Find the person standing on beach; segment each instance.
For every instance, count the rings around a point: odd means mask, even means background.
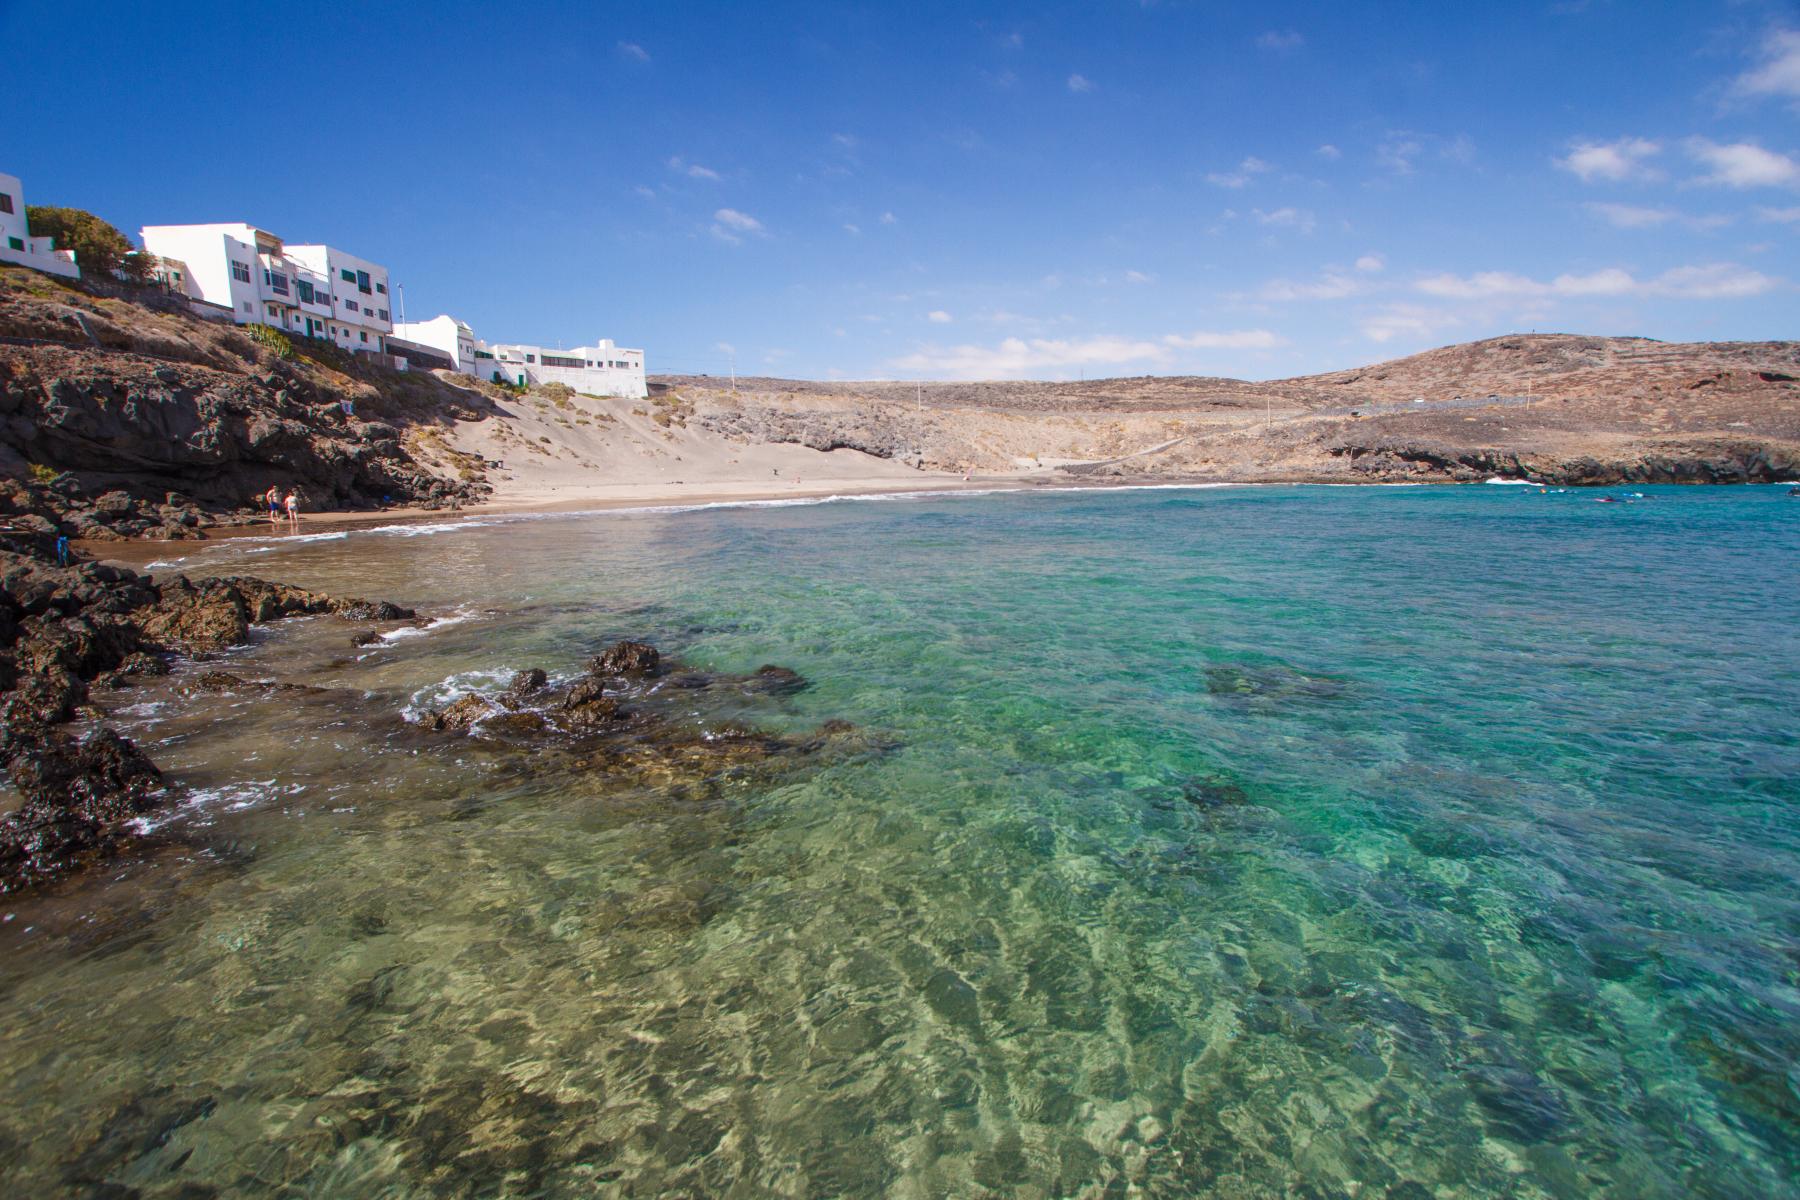
[[[281,494],[278,487],[272,485],[264,495],[266,501],[269,517],[272,524],[278,524],[280,515],[280,504]]]
[[[298,527],[298,501],[296,493],[290,489],[285,498],[284,505],[289,522],[296,528]]]

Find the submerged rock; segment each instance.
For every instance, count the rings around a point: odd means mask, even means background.
[[[1254,666],[1243,664],[1222,664],[1204,669],[1205,688],[1209,694],[1238,700],[1298,700],[1335,698],[1346,689],[1341,681],[1325,676],[1308,674],[1283,665]]]

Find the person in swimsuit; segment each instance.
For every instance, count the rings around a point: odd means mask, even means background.
[[[284,505],[288,519],[297,529],[298,523],[298,501],[297,496],[293,491],[289,491],[285,498]]]
[[[279,488],[272,485],[265,494],[269,517],[272,523],[278,523],[280,514],[280,504],[281,494]]]

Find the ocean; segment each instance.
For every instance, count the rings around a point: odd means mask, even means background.
[[[945,496],[504,519],[205,544],[163,569],[246,574],[417,606],[436,620],[366,648],[329,616],[269,626],[252,647],[101,702],[171,777],[178,802],[152,819],[144,850],[48,896],[0,902],[0,1185],[11,1195],[588,1196],[1800,1197],[1800,504],[1779,488],[1645,488],[1638,493],[1469,488],[1239,487]],[[617,638],[638,638],[705,672],[792,667],[805,691],[694,701],[688,719],[801,735],[835,719],[864,731],[858,750],[705,781],[640,779],[408,724],[429,707],[533,665],[562,676]],[[220,668],[323,690],[193,692],[195,675]]]

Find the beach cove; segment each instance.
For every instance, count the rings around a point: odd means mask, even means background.
[[[1789,614],[1800,535],[1785,488],[1648,487],[1605,506],[1591,490],[1261,487],[739,500],[594,513],[488,514],[156,547],[155,575],[261,574],[332,594],[382,596],[421,613],[360,646],[328,615],[260,627],[253,645],[96,700],[168,775],[177,802],[149,817],[145,851],[49,892],[0,903],[10,1021],[0,1038],[2,1180],[20,1195],[112,1185],[145,1194],[621,1194],[1096,1195],[1133,1185],[1149,1195],[1785,1196],[1800,1165],[1796,1017],[1800,640]],[[696,688],[668,711],[704,736],[751,728],[777,747],[755,765],[631,780],[462,730],[421,741],[420,718],[541,667],[551,688],[577,686],[589,656],[624,638],[653,643]],[[319,691],[194,686],[217,670]],[[776,689],[735,684],[773,664],[802,681]],[[835,721],[857,735],[824,751],[799,750]]]

